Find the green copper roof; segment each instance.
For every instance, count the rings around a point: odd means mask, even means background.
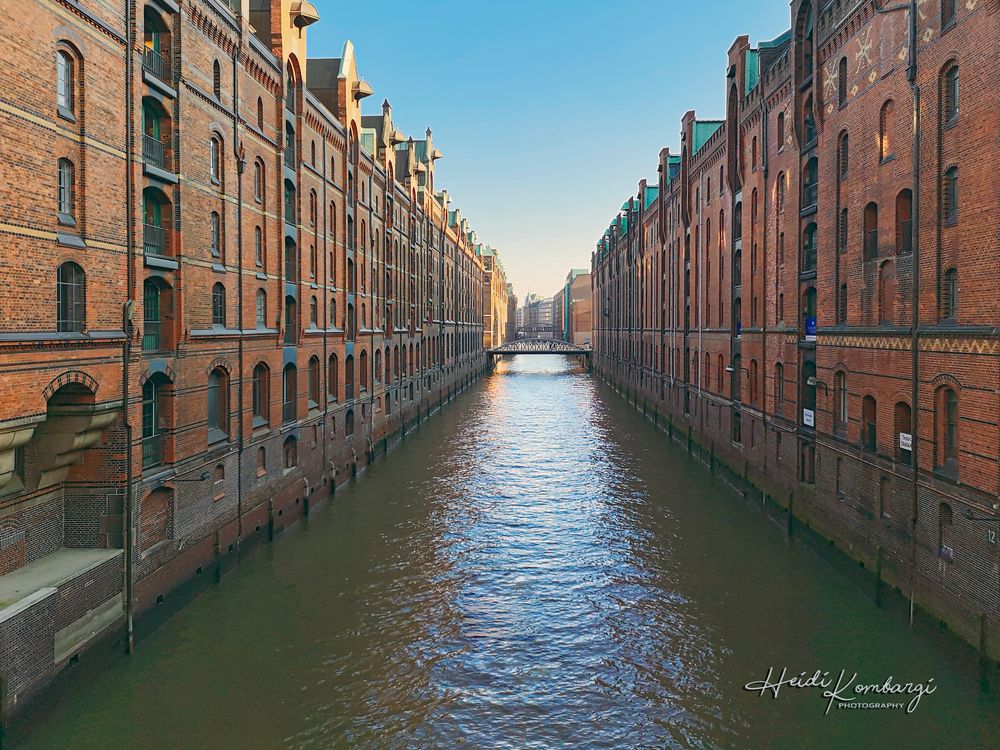
[[[678,155],[672,155],[668,157],[667,166],[667,173],[665,177],[665,184],[669,186],[678,169],[682,158]]]
[[[652,187],[646,186],[643,204],[644,209],[648,208],[658,196],[658,187]]]
[[[757,85],[759,81],[759,51],[749,48],[746,52],[746,70],[745,95],[748,95]]]
[[[791,30],[789,29],[775,39],[768,42],[760,42],[757,47],[762,50],[767,49],[777,48],[791,40]]]
[[[692,155],[696,154],[711,137],[722,125],[723,121],[696,121],[694,124],[694,139]]]

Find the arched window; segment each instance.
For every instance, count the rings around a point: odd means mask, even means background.
[[[212,211],[210,215],[210,233],[211,255],[216,258],[221,257],[222,241],[222,230],[220,213]]]
[[[847,322],[848,290],[848,286],[846,283],[842,283],[839,288],[837,312],[837,320],[838,324],[843,324]]]
[[[209,374],[207,390],[207,405],[206,410],[208,421],[208,442],[214,442],[228,437],[229,427],[228,400],[228,375],[222,368],[216,368]]]
[[[73,57],[66,50],[59,50],[56,57],[57,71],[57,110],[65,117],[73,119],[75,108],[75,74]]]
[[[810,222],[803,231],[802,246],[802,271],[816,270],[817,252],[816,238],[817,224]]]
[[[296,80],[291,65],[288,65],[286,72],[285,106],[289,111],[296,112]]]
[[[959,408],[958,395],[952,387],[944,386],[937,390],[935,401],[935,467],[939,470],[954,476],[958,469],[958,430]]]
[[[810,286],[804,290],[801,297],[803,332],[806,340],[815,340],[816,335],[817,317],[817,293],[815,287]]]
[[[838,173],[842,182],[847,177],[849,166],[849,137],[847,132],[842,132],[839,138],[838,147]]]
[[[329,399],[335,401],[339,398],[339,381],[340,377],[339,368],[339,364],[337,354],[330,354],[328,362],[327,378],[328,394]]]
[[[912,192],[908,189],[904,189],[897,195],[895,207],[896,221],[896,248],[898,254],[907,254],[912,252]]]
[[[775,364],[774,379],[775,408],[780,411],[783,406],[785,398],[784,393],[784,371],[783,364],[779,362]]]
[[[290,435],[284,440],[282,448],[283,452],[283,467],[286,471],[297,467],[297,440],[294,435]]]
[[[257,120],[258,129],[263,130],[264,124],[264,107],[263,102],[261,97],[258,97],[256,106]]]
[[[216,136],[212,136],[209,143],[210,147],[210,157],[209,161],[210,173],[210,178],[213,183],[217,184],[221,183],[222,175],[222,162],[223,156],[221,139]]]
[[[169,385],[164,375],[160,373],[152,376],[142,385],[142,469],[160,465],[164,458],[165,419],[166,413],[164,392]]]
[[[265,266],[265,256],[264,237],[262,228],[260,226],[256,226],[254,232],[254,239],[255,261],[256,266],[261,267]]]
[[[848,73],[848,63],[846,57],[842,57],[839,63],[838,72],[838,88],[839,108],[845,107],[847,103],[848,87],[848,83],[847,79]]]
[[[957,315],[958,294],[957,281],[957,270],[954,268],[948,268],[941,277],[940,302],[940,316],[943,321],[947,320],[952,321],[956,319]]]
[[[369,385],[368,362],[368,356],[366,351],[362,350],[359,356],[359,374],[360,386],[362,390],[367,390]]]
[[[217,100],[221,99],[221,66],[219,61],[215,60],[213,63],[213,91],[214,95]]]
[[[879,149],[880,159],[883,161],[887,160],[892,154],[892,149],[894,145],[895,127],[894,102],[888,99],[884,104],[881,110],[880,117],[880,128]]]
[[[298,326],[297,305],[294,297],[290,295],[285,297],[285,327],[284,344],[291,345],[296,343],[298,339]]]
[[[758,144],[757,137],[753,136],[751,143],[751,171],[756,171],[757,166],[758,152]]]
[[[312,355],[308,362],[308,405],[310,409],[317,408],[320,398],[320,362],[318,357]]]
[[[803,131],[806,145],[812,144],[816,140],[817,136],[816,122],[812,96],[809,96],[806,100],[803,109]]]
[[[846,373],[843,371],[838,371],[834,377],[834,421],[836,427],[846,427],[848,420],[848,394]]]
[[[958,166],[952,166],[945,171],[943,180],[942,191],[942,219],[945,224],[953,224],[957,222],[958,210]]]
[[[807,161],[803,176],[802,200],[803,208],[808,208],[816,205],[818,197],[818,161],[816,157],[812,157]]]
[[[258,158],[254,164],[254,194],[256,202],[263,202],[265,194],[265,167],[262,161]]]
[[[895,404],[894,411],[894,436],[897,460],[903,465],[910,465],[912,458],[912,425],[911,410],[908,403],[900,401]]]
[[[780,214],[784,212],[786,191],[786,176],[784,172],[780,172],[777,177],[776,184],[776,200],[777,210]]]
[[[868,452],[876,452],[877,448],[877,403],[873,396],[868,395],[863,398],[862,403],[862,429],[861,436],[863,449]]]
[[[286,223],[297,224],[297,212],[296,189],[294,183],[290,180],[286,179],[284,182],[284,215]]]
[[[269,394],[269,371],[265,363],[260,363],[255,366],[252,376],[252,409],[253,427],[263,426],[268,423],[270,399]]]
[[[59,266],[57,273],[57,332],[81,332],[85,330],[86,320],[86,288],[84,271],[77,263],[69,261]]]
[[[267,305],[267,298],[266,291],[262,288],[258,288],[255,294],[255,324],[257,328],[263,328],[267,327],[267,319],[266,315]]]
[[[349,436],[353,435],[355,430],[354,417],[354,412],[352,409],[348,409],[345,414],[345,435]]]
[[[950,26],[955,21],[955,0],[941,0],[941,24],[942,28]]]
[[[225,288],[221,282],[216,282],[212,288],[212,325],[226,327],[226,293]]]
[[[317,195],[315,190],[310,190],[309,205],[309,220],[311,226],[315,227],[317,222]]]
[[[316,145],[315,141],[310,141],[310,162],[313,167],[317,166],[316,165]]]
[[[282,385],[282,418],[284,423],[295,421],[297,417],[297,369],[294,364],[290,363],[283,368]]]
[[[333,329],[337,327],[336,310],[336,301],[335,297],[331,297],[329,303],[329,328]]]
[[[286,282],[295,282],[298,278],[298,266],[297,249],[294,241],[290,237],[286,237],[285,242],[285,265],[284,269]]]
[[[941,97],[942,115],[942,124],[949,126],[957,121],[959,109],[959,69],[957,63],[952,63],[946,68],[942,78],[942,93]]]
[[[382,358],[381,349],[376,349],[374,356],[374,379],[376,383],[380,383],[382,380]]]
[[[75,189],[74,166],[70,159],[62,158],[58,160],[57,177],[57,212],[60,223],[75,225],[74,215],[75,211]]]
[[[842,253],[846,252],[848,248],[849,234],[849,215],[847,207],[841,209],[838,225],[838,250]]]
[[[758,365],[756,359],[752,359],[749,370],[749,376],[750,382],[749,386],[750,390],[750,398],[751,404],[757,404],[758,400]]]
[[[879,254],[878,219],[878,204],[874,202],[869,202],[865,208],[864,217],[863,237],[864,241],[863,247],[865,260],[869,260],[877,258]]]
[[[344,374],[345,394],[345,398],[349,401],[354,398],[354,388],[355,376],[354,357],[349,354],[345,360]]]
[[[314,328],[318,327],[318,302],[316,297],[312,296],[310,299],[310,326]]]

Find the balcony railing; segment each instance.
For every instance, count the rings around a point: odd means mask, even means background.
[[[143,437],[141,441],[142,459],[142,466],[144,469],[156,466],[163,463],[163,433],[157,433],[152,435]]]
[[[864,255],[865,259],[873,259],[878,257],[878,230],[864,230]]]
[[[168,255],[167,251],[166,230],[162,227],[148,224],[144,224],[144,253],[148,255]]]
[[[912,220],[900,221],[897,225],[897,253],[902,254],[907,254],[912,252]]]
[[[143,328],[142,351],[158,351],[161,347],[161,328],[162,324],[160,320],[145,320]]]
[[[167,169],[166,149],[166,143],[148,134],[143,134],[143,156],[144,162],[151,166],[163,169]]]
[[[171,66],[169,62],[170,54],[169,50],[162,50],[158,52],[146,46],[143,59],[143,69],[160,80],[168,83],[172,82]]]

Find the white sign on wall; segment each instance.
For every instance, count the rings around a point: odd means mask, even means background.
[[[908,433],[904,433],[900,432],[899,435],[899,446],[901,450],[912,451],[912,435]]]
[[[803,422],[806,426],[813,427],[815,426],[815,418],[814,411],[809,409],[803,409]]]

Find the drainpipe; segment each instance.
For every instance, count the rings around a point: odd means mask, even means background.
[[[127,299],[123,306],[122,325],[125,336],[123,348],[122,377],[121,381],[126,454],[126,477],[123,515],[124,577],[126,633],[126,654],[134,653],[134,619],[133,584],[134,575],[133,552],[133,466],[132,427],[129,414],[129,374],[131,351],[132,324],[131,319],[134,308],[135,277],[134,214],[135,207],[133,162],[132,158],[134,142],[133,83],[133,70],[135,26],[135,0],[128,0],[126,14],[125,110],[126,114],[126,170],[125,174],[126,206]]]
[[[236,234],[237,250],[237,320],[241,331],[238,337],[237,394],[237,402],[239,407],[237,427],[237,556],[239,553],[243,536],[243,519],[242,462],[245,438],[244,425],[244,336],[242,332],[244,325],[243,252],[243,178],[246,163],[245,151],[240,141],[239,77],[239,53],[243,46],[244,19],[240,18],[238,44],[232,58],[233,72],[233,146],[237,169],[237,230]]]
[[[769,112],[763,90],[763,81],[759,85],[761,128],[761,170],[763,185],[763,192],[761,216],[761,256],[767,258],[768,199],[769,194],[768,183],[769,170],[768,149],[768,116]],[[768,373],[767,341],[768,335],[766,294],[768,290],[768,262],[762,263],[762,279],[761,296],[763,309],[761,313],[762,329],[762,365],[760,369],[762,382],[766,384]],[[756,385],[763,401],[761,406],[764,446],[763,477],[768,477],[767,388]]]
[[[917,541],[919,506],[918,480],[919,474],[919,441],[918,437],[919,401],[919,341],[920,263],[919,241],[920,193],[920,89],[917,79],[917,0],[909,0],[909,59],[907,75],[913,97],[913,160],[911,230],[913,261],[911,348],[911,399],[912,441],[911,452],[913,476],[912,487],[910,590],[910,625],[913,625],[917,554]]]

